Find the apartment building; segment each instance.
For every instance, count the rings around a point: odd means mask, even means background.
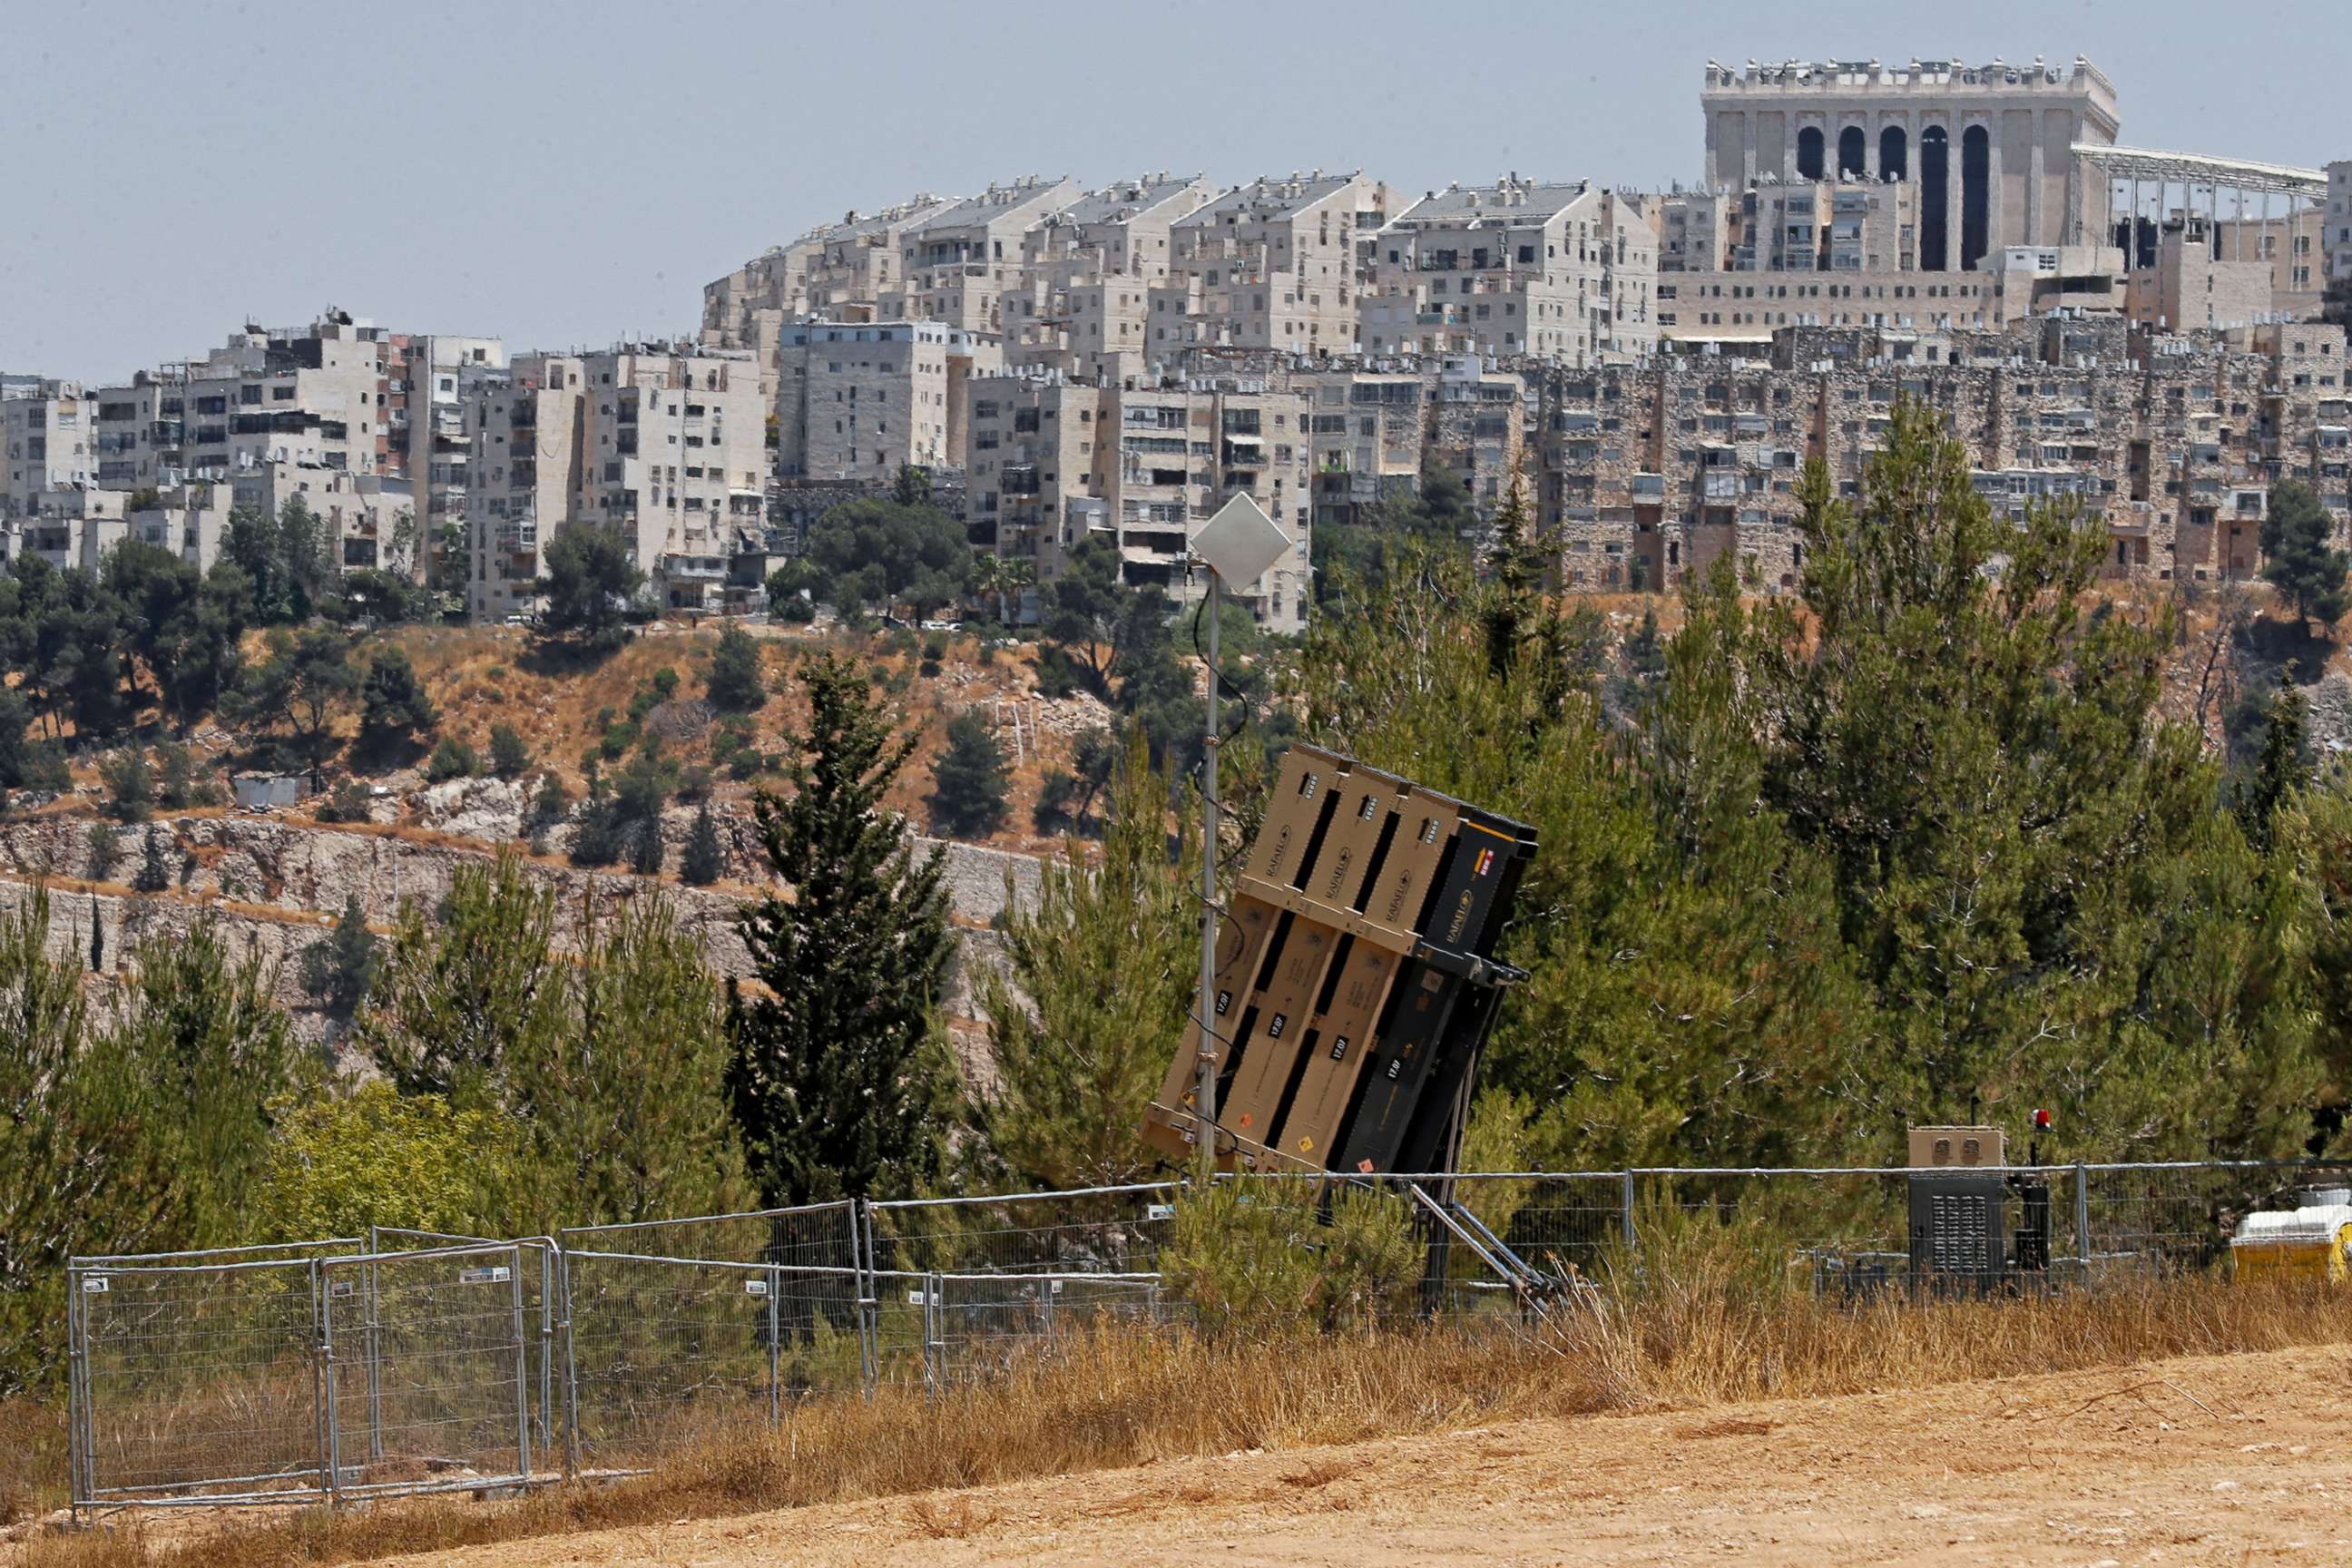
[[[58,570],[76,569],[95,574],[101,566],[105,554],[125,537],[127,494],[80,485],[70,485],[33,495],[0,521],[0,564],[37,555]]]
[[[1205,591],[1205,581],[1188,567],[1192,535],[1234,492],[1251,493],[1294,541],[1292,551],[1254,584],[1224,585],[1227,594],[1270,630],[1290,634],[1303,629],[1311,595],[1308,403],[1299,392],[1254,377],[1206,378],[1139,386],[1076,383],[1052,374],[978,377],[971,389],[968,525],[976,549],[1032,561],[1039,582],[1052,582],[1070,552],[1089,536],[1108,538],[1119,551],[1122,579],[1133,586],[1160,586],[1180,604],[1194,604]]]
[[[2326,253],[2328,281],[2340,288],[2352,287],[2352,160],[2338,160],[2325,166],[2327,181],[2323,246]]]
[[[963,461],[966,388],[971,376],[999,371],[1003,359],[997,336],[932,321],[852,323],[817,321],[784,326],[778,343],[775,400],[776,471],[781,479],[888,481],[905,466],[932,468]]]
[[[1002,299],[1007,364],[1116,382],[1148,373],[1150,288],[1170,276],[1171,225],[1213,200],[1214,192],[1202,176],[1184,178],[1160,174],[1093,191],[1029,229],[1024,239],[1022,272]]]
[[[383,570],[414,581],[419,574],[423,542],[418,531],[418,510],[413,486],[408,479],[284,462],[270,462],[239,472],[225,486],[211,487],[216,492],[226,489],[236,507],[278,515],[298,500],[317,518],[337,564],[344,571]],[[206,543],[200,536],[196,545],[199,559]],[[143,514],[133,513],[131,520],[135,528]]]
[[[1791,327],[1776,331],[1767,355],[1664,358],[1645,366],[1546,371],[1536,390],[1534,449],[1542,521],[1562,539],[1561,580],[1570,589],[1665,588],[1725,555],[1757,590],[1792,589],[1804,564],[1795,490],[1805,461],[1820,457],[1842,495],[1860,495],[1866,461],[1884,443],[1898,397],[1927,402],[1969,450],[1977,487],[2002,515],[2020,519],[2033,501],[2069,497],[2104,520],[2114,549],[2107,575],[2154,582],[2242,580],[2259,570],[2259,531],[2271,485],[2283,477],[2311,482],[2340,522],[2349,515],[2345,331],[2311,322],[2222,332],[2155,333],[2114,316],[2053,316],[1997,331],[1921,333],[1886,330]]]
[[[697,612],[721,607],[730,558],[745,549],[763,549],[767,452],[759,368],[751,353],[654,342],[591,353],[535,353],[513,356],[507,374],[483,373],[474,382],[468,410],[473,457],[465,512],[474,570],[467,596],[471,617],[496,620],[531,609],[544,547],[565,526],[603,527],[622,538],[657,605]]]
[[[1360,293],[1370,272],[1376,234],[1387,226],[1394,203],[1390,188],[1360,174],[1330,176],[1319,171],[1281,179],[1265,177],[1227,192],[1172,224],[1170,279],[1152,289],[1150,353],[1155,360],[1171,359],[1189,346],[1268,350],[1315,354],[1347,354],[1357,351]]]
[[[463,528],[472,463],[472,432],[467,422],[467,377],[502,370],[508,362],[503,342],[496,337],[400,334],[390,341],[386,382],[391,408],[393,444],[403,455],[399,471],[406,476],[413,492],[415,531],[422,542],[409,567],[420,574],[438,547],[444,528]]]
[[[818,225],[787,245],[775,247],[704,289],[702,340],[708,346],[757,350],[765,330],[812,314],[841,320],[874,320],[884,295],[902,292],[900,235],[907,226],[944,211],[955,203],[925,194],[872,213],[848,212],[839,223]]]
[[[12,377],[0,399],[0,451],[5,457],[5,488],[0,490],[0,517],[23,517],[37,511],[47,495],[93,485],[98,464],[95,403],[76,382]]]
[[[209,572],[219,556],[236,500],[232,486],[221,483],[194,482],[159,489],[147,489],[132,493],[124,501],[124,536],[176,554],[201,574]]]
[[[1545,184],[1511,175],[1485,187],[1450,186],[1408,206],[1374,237],[1373,288],[1361,298],[1361,341],[1366,353],[1536,355],[1580,365],[1604,357],[1640,358],[1656,347],[1651,303],[1656,271],[1656,233],[1636,203],[1585,184]]]
[[[903,274],[894,288],[885,288],[878,296],[881,318],[938,321],[967,331],[1003,333],[1002,295],[1019,284],[1024,264],[1024,239],[1029,228],[1077,200],[1082,192],[1070,178],[1046,182],[1033,174],[904,223],[897,231]]]

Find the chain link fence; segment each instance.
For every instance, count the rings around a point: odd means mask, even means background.
[[[1061,1192],[822,1205],[578,1228],[512,1242],[382,1228],[368,1237],[212,1253],[74,1260],[68,1281],[75,1505],[274,1503],[525,1485],[556,1475],[632,1471],[715,1434],[778,1425],[799,1399],[987,1377],[1108,1322],[1158,1328],[1192,1321],[1181,1249],[1182,1183],[1156,1183]],[[1867,1168],[1679,1169],[1331,1177],[1277,1189],[1241,1176],[1241,1201],[1304,1202],[1307,1226],[1333,1220],[1336,1192],[1384,1194],[1380,1223],[1406,1229],[1407,1276],[1391,1280],[1371,1319],[1472,1325],[1525,1313],[1529,1289],[1627,1291],[1696,1267],[1735,1268],[1835,1303],[2073,1289],[2226,1268],[2232,1230],[2247,1213],[2292,1205],[2309,1189],[2352,1188],[2352,1166],[2312,1162],[2053,1165],[1964,1172]]]

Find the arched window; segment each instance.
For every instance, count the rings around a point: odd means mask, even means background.
[[[1840,178],[1861,178],[1866,174],[1865,162],[1866,135],[1860,126],[1848,126],[1841,132],[1838,154],[1838,173]]]
[[[1949,242],[1947,219],[1948,191],[1948,142],[1947,131],[1939,125],[1926,128],[1921,138],[1920,210],[1920,266],[1923,271],[1945,271],[1950,268]]]
[[[1989,247],[1990,176],[1990,135],[1984,125],[1968,127],[1962,138],[1962,228],[1960,267],[1964,269],[1974,269]]]
[[[1890,125],[1883,128],[1879,141],[1879,173],[1882,177],[1899,181],[1909,178],[1907,135],[1904,128],[1898,125]]]
[[[1824,169],[1824,134],[1819,127],[1805,127],[1799,132],[1797,149],[1797,171],[1801,179],[1818,180],[1822,176]]]

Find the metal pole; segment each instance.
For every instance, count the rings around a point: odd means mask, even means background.
[[[69,1511],[74,1522],[79,1523],[80,1507],[90,1493],[87,1470],[89,1455],[83,1425],[88,1418],[89,1394],[87,1378],[86,1317],[82,1303],[83,1276],[80,1269],[69,1267],[68,1274],[68,1363]]]
[[[314,1410],[319,1434],[319,1459],[322,1469],[321,1483],[331,1506],[341,1505],[341,1473],[335,1399],[335,1372],[332,1337],[331,1279],[326,1278],[318,1260],[310,1263],[318,1352],[314,1359]]]
[[[379,1264],[375,1259],[374,1227],[371,1227],[371,1258],[362,1270],[362,1287],[367,1294],[364,1305],[364,1351],[366,1365],[369,1447],[371,1461],[383,1458],[383,1439],[381,1358],[382,1354]]]
[[[2087,1284],[2091,1265],[2091,1242],[2087,1197],[2087,1173],[2084,1164],[2078,1161],[2074,1168],[2074,1205],[2077,1242]]]
[[[768,1278],[767,1308],[768,1365],[770,1382],[770,1424],[772,1430],[779,1426],[781,1415],[781,1361],[779,1298],[781,1294],[782,1274],[780,1268],[771,1266]]]
[[[1635,1205],[1636,1198],[1634,1173],[1630,1169],[1622,1173],[1621,1196],[1621,1221],[1622,1240],[1628,1250],[1633,1249],[1636,1244]]]
[[[564,1404],[567,1479],[576,1478],[581,1471],[582,1449],[576,1363],[576,1319],[570,1268],[570,1253],[562,1250],[558,1256],[558,1270],[562,1290],[562,1334],[565,1366]]]
[[[514,1366],[514,1392],[517,1403],[516,1431],[520,1478],[527,1482],[530,1478],[530,1373],[524,1297],[520,1266],[521,1247],[518,1245],[511,1249],[509,1274]]]
[[[861,1379],[865,1394],[870,1399],[877,1388],[879,1376],[878,1264],[873,1228],[873,1209],[870,1200],[858,1200],[851,1205],[850,1216],[853,1265],[853,1286],[856,1292],[860,1338]],[[859,1237],[862,1229],[864,1240],[861,1252]]]
[[[1217,912],[1215,871],[1218,848],[1217,768],[1219,740],[1218,650],[1222,600],[1220,574],[1209,566],[1204,745],[1202,771],[1203,803],[1202,853],[1202,918],[1201,968],[1197,1005],[1200,1026],[1196,1096],[1197,1138],[1204,1173],[1213,1173],[1216,1155],[1216,1033],[1215,988]]]

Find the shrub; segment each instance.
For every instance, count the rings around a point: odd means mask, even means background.
[[[438,783],[456,778],[478,776],[482,771],[481,760],[470,746],[453,736],[445,736],[435,750],[425,767],[425,775],[428,783]]]
[[[153,805],[153,775],[143,752],[134,746],[113,752],[101,761],[98,769],[110,795],[106,810],[118,820],[128,823],[144,822],[152,816]]]
[[[490,732],[490,769],[499,779],[510,781],[519,778],[530,766],[531,759],[530,747],[520,733],[509,724],[501,721],[493,724]]]
[[[157,797],[160,804],[171,809],[218,805],[226,796],[218,784],[200,772],[194,755],[185,744],[166,742],[156,748],[158,778]]]
[[[669,700],[675,694],[679,683],[678,674],[674,668],[664,666],[655,671],[649,679],[656,702]]]
[[[1386,1192],[1336,1184],[1319,1194],[1314,1178],[1284,1175],[1251,1182],[1220,1182],[1179,1196],[1160,1265],[1167,1285],[1192,1304],[1204,1334],[1252,1338],[1312,1328],[1330,1329],[1402,1320],[1417,1308],[1415,1284],[1424,1256],[1402,1198]]]
[[[87,837],[89,880],[110,881],[121,858],[121,830],[113,822],[102,820],[91,825]]]
[[[757,642],[740,627],[730,625],[723,628],[713,654],[708,685],[708,696],[712,706],[723,711],[751,712],[763,706],[767,699]]]
[[[324,802],[316,808],[315,816],[321,823],[352,823],[369,821],[372,817],[372,798],[368,788],[354,779],[346,777],[339,782]]]
[[[253,1210],[258,1236],[363,1236],[372,1225],[470,1233],[497,1224],[494,1196],[506,1185],[518,1156],[510,1126],[480,1110],[453,1109],[441,1096],[427,1094],[402,1097],[389,1082],[376,1079],[341,1098],[283,1099],[271,1105],[278,1125],[263,1164]]]

